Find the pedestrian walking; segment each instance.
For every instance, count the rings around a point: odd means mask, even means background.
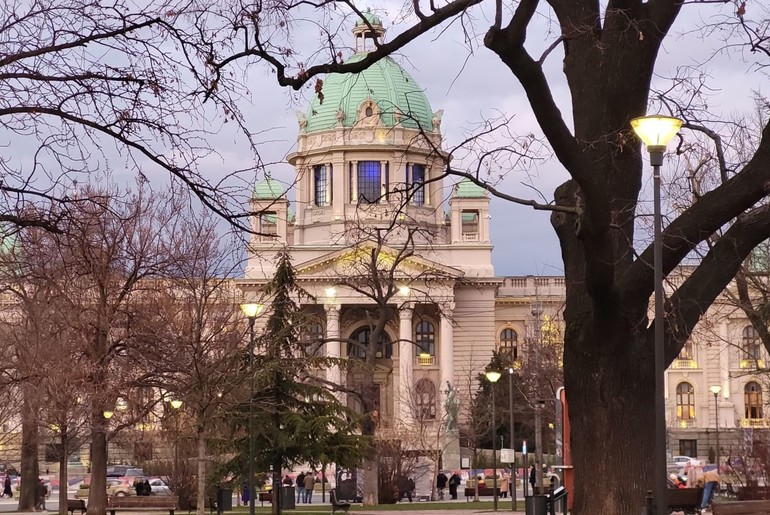
[[[305,492],[304,484],[305,474],[304,472],[300,472],[296,479],[297,489],[297,503],[304,502],[304,490]]]
[[[531,465],[529,477],[529,483],[531,484],[533,493],[534,495],[537,480],[536,471],[535,465]]]
[[[447,477],[442,470],[437,476],[436,484],[438,495],[438,500],[444,500],[444,491],[447,485],[448,481],[448,477]]]
[[[46,497],[48,493],[48,489],[41,478],[38,478],[38,483],[35,490],[35,504],[34,511],[46,511],[46,507],[45,503]]]
[[[312,504],[312,496],[314,488],[314,484],[315,484],[313,475],[309,471],[305,476],[304,481],[305,491],[304,496],[305,494],[305,504]]]
[[[449,490],[451,499],[456,500],[457,498],[457,494],[458,488],[461,482],[460,476],[456,473],[453,473],[449,479]]]
[[[6,475],[5,477],[2,497],[12,498],[13,494],[11,484],[11,480],[9,475]]]

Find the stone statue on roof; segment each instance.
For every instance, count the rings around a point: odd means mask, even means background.
[[[441,109],[433,113],[432,123],[434,132],[439,132],[444,110],[442,109]]]
[[[301,134],[302,133],[306,132],[306,130],[308,122],[307,118],[304,112],[300,111],[295,111],[296,114],[300,130]]]

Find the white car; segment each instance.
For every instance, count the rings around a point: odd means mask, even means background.
[[[687,465],[692,464],[693,461],[696,461],[696,458],[694,458],[687,456],[673,456],[672,461],[676,464],[682,467],[686,466]]]
[[[151,487],[151,495],[171,495],[171,491],[168,485],[159,477],[149,477],[148,480]]]

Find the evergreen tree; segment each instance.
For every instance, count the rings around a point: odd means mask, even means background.
[[[288,253],[279,254],[275,276],[264,291],[271,298],[270,311],[263,334],[259,339],[254,363],[255,377],[255,415],[258,419],[254,434],[257,464],[265,469],[272,467],[274,491],[273,513],[281,513],[280,489],[282,468],[302,463],[317,465],[333,462],[339,466],[354,467],[360,462],[368,447],[366,438],[360,435],[358,418],[338,401],[322,379],[325,369],[333,364],[343,365],[336,359],[313,356],[307,349],[313,347],[313,342],[303,341],[303,334],[311,319],[301,308],[301,303],[313,300],[311,296],[297,285],[295,272]]]

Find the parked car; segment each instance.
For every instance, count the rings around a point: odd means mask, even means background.
[[[150,484],[151,488],[151,495],[171,495],[172,493],[168,485],[162,478],[158,477],[149,477],[148,480]]]
[[[134,477],[127,478],[107,478],[106,491],[107,495],[121,497],[131,495],[134,493],[133,486],[132,487]],[[87,499],[90,491],[90,478],[86,478],[78,487],[75,496],[79,499]]]
[[[693,458],[688,456],[683,456],[679,455],[681,456],[673,456],[673,462],[678,465],[682,467],[692,463],[697,458]]]
[[[107,477],[124,477],[129,476],[134,477],[139,476],[143,477],[145,472],[140,468],[128,466],[111,466],[107,468]]]

